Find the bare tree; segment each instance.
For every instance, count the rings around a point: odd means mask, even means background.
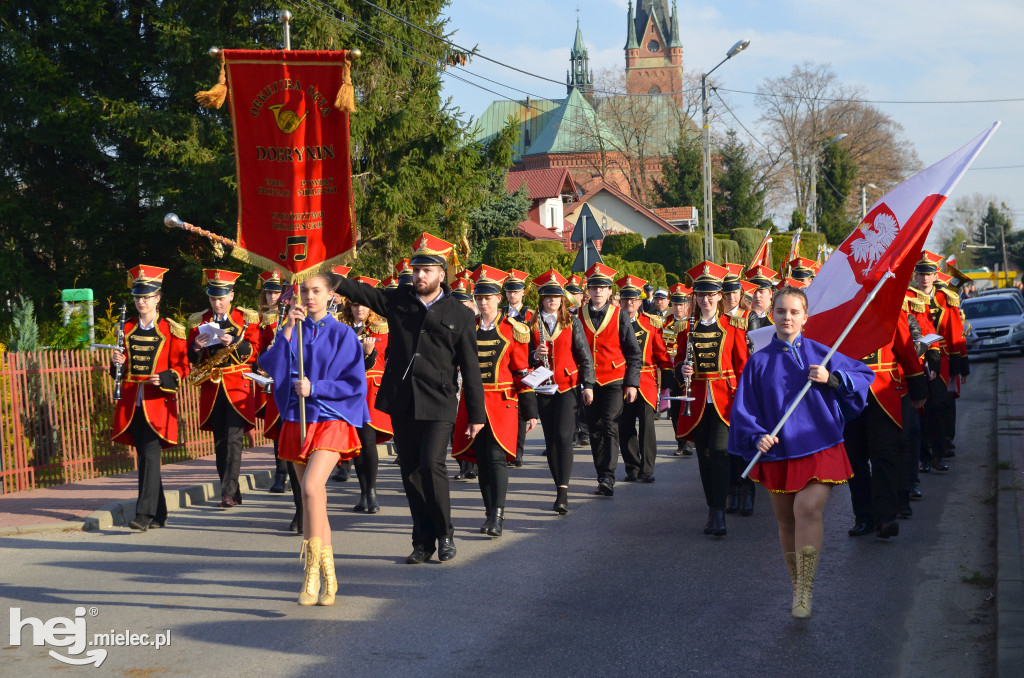
[[[911,144],[902,137],[903,127],[876,108],[864,102],[863,90],[840,83],[830,65],[805,62],[794,67],[789,75],[777,78],[768,78],[758,88],[758,104],[762,113],[760,120],[773,144],[781,149],[789,165],[781,169],[788,179],[790,198],[800,210],[806,209],[809,196],[811,163],[816,160],[821,144],[841,133],[848,134],[843,142],[858,167],[858,178],[855,188],[847,198],[847,205],[852,215],[859,207],[860,187],[872,182],[882,190],[898,182],[920,167],[920,162]]]

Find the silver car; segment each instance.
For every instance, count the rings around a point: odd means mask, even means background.
[[[970,355],[977,355],[1007,351],[1018,351],[1024,354],[1024,308],[1014,295],[1005,294],[981,296],[964,300],[961,307],[971,327],[966,336],[967,350]]]

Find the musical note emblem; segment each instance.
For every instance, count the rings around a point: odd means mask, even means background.
[[[293,256],[294,261],[304,261],[307,257],[307,236],[287,236],[285,244],[285,252],[278,254],[281,261],[287,261],[289,250],[293,247],[299,249]]]

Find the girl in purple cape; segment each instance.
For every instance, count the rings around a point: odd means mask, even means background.
[[[749,476],[769,489],[783,553],[793,584],[792,617],[800,619],[811,618],[813,584],[823,541],[823,511],[833,485],[846,482],[853,474],[843,444],[844,421],[857,416],[866,404],[867,392],[875,376],[863,363],[835,352],[827,368],[822,364],[829,348],[800,335],[808,318],[806,294],[797,288],[785,287],[776,294],[772,309],[777,334],[768,346],[752,354],[742,373],[734,403],[729,434],[729,452],[750,461],[759,450],[762,457]],[[770,434],[807,380],[813,382],[809,391],[775,437]]]

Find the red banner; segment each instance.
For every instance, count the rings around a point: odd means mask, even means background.
[[[347,51],[292,51],[224,50],[226,78],[233,126],[238,194],[238,231],[233,256],[263,268],[290,271],[298,281],[324,268],[346,262],[354,256],[357,236],[352,201],[349,125],[348,113],[335,107],[336,98],[348,74]]]

